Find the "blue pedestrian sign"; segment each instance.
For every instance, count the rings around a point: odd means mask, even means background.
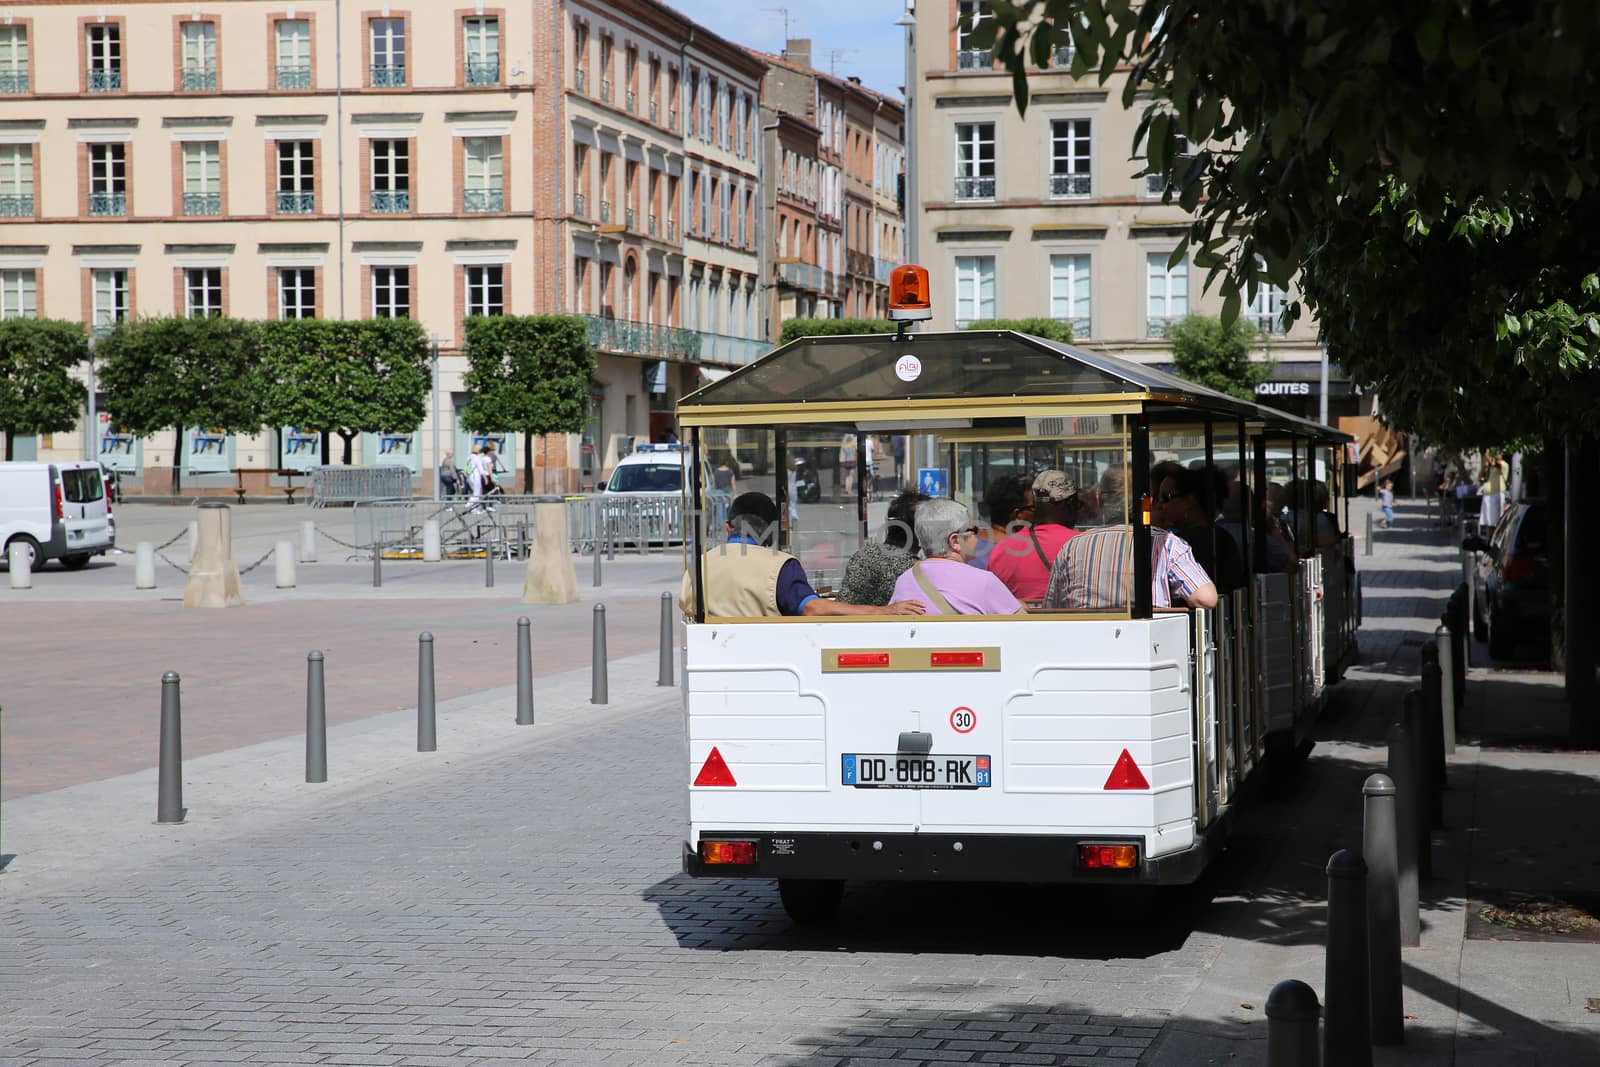
[[[941,498],[947,496],[947,472],[941,468],[918,468],[918,489],[922,494],[934,498]]]

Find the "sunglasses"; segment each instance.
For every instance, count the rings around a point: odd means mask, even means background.
[[[1174,491],[1160,493],[1157,499],[1161,503],[1166,503],[1180,498],[1186,494],[1181,493]]]

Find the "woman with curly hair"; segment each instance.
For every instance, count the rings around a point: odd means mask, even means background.
[[[897,495],[889,504],[887,520],[880,540],[868,540],[846,563],[838,599],[842,602],[861,605],[888,605],[898,577],[915,563],[919,550],[914,529],[914,517],[917,506],[931,498],[915,490],[906,490]]]

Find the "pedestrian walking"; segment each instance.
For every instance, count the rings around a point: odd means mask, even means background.
[[[1383,515],[1382,527],[1388,530],[1394,523],[1394,495],[1392,478],[1385,478],[1381,484],[1379,491],[1379,500]]]
[[[1480,474],[1480,500],[1478,521],[1481,531],[1491,531],[1498,523],[1503,511],[1506,483],[1506,465],[1499,453],[1489,452]]]

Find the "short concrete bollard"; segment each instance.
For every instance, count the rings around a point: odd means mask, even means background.
[[[274,559],[275,587],[279,589],[295,588],[296,584],[296,560],[294,545],[288,541],[280,541],[275,544]]]
[[[532,684],[531,647],[531,622],[524,616],[517,618],[516,686],[516,724],[521,725],[534,725],[535,719]]]
[[[1418,872],[1418,831],[1413,758],[1411,752],[1412,740],[1404,723],[1392,723],[1387,734],[1387,771],[1396,791],[1395,813],[1396,829],[1398,922],[1401,947],[1420,947],[1420,926]]]
[[[657,685],[669,687],[674,685],[673,609],[672,596],[669,592],[663,592],[661,596],[660,643]]]
[[[19,543],[12,543],[7,550],[7,559],[10,575],[10,587],[15,590],[28,589],[32,587],[32,566],[33,551],[30,545]]]
[[[1341,1067],[1371,1067],[1371,1054],[1367,960],[1366,903],[1366,865],[1358,855],[1347,850],[1339,850],[1332,855],[1326,869],[1328,880],[1328,906],[1325,993],[1325,1024],[1323,1036],[1323,1062]]]
[[[423,632],[419,634],[417,752],[436,752],[436,719],[434,653],[434,638],[430,632]]]
[[[1396,786],[1386,774],[1371,774],[1363,785],[1363,858],[1369,873],[1366,886],[1367,964],[1369,985],[1371,1040],[1377,1047],[1403,1043],[1403,987],[1401,969],[1401,943],[1398,908],[1398,866]]]
[[[306,783],[323,783],[327,781],[327,759],[324,657],[322,651],[313,651],[308,654],[306,734]]]
[[[1267,1052],[1267,1067],[1320,1067],[1319,1037],[1319,1023],[1321,1008],[1314,990],[1306,983],[1296,979],[1286,979],[1273,987],[1266,1001],[1265,1011],[1268,1021]]]
[[[1441,672],[1441,721],[1443,754],[1448,757],[1456,752],[1456,725],[1453,710],[1456,705],[1454,694],[1455,680],[1453,667],[1454,649],[1449,629],[1442,625],[1434,630],[1434,641]]]
[[[156,558],[154,546],[149,542],[139,542],[136,547],[135,558],[135,589],[156,589]]]
[[[1428,799],[1430,773],[1424,750],[1424,702],[1421,690],[1409,690],[1404,697],[1404,726],[1409,739],[1410,779],[1413,784],[1412,795],[1415,801],[1414,822],[1416,829],[1416,849],[1418,878],[1424,880],[1433,877],[1431,858],[1431,830],[1430,803]]]
[[[372,547],[372,588],[380,588],[382,584],[382,552],[380,544],[375,541]]]
[[[1370,557],[1373,553],[1373,516],[1369,512],[1365,519],[1365,537],[1363,554]]]
[[[593,627],[591,703],[598,705],[608,704],[608,671],[606,637],[606,624],[605,605],[597,604],[593,610]]]
[[[440,525],[438,519],[428,519],[423,522],[423,559],[427,562],[439,562],[442,558],[442,545]]]
[[[298,559],[300,563],[308,564],[317,562],[317,539],[316,526],[314,520],[305,520],[300,523],[299,554]]]
[[[1443,741],[1442,721],[1446,711],[1442,699],[1442,672],[1438,663],[1436,649],[1430,644],[1424,644],[1422,651],[1421,684],[1422,690],[1422,727],[1420,737],[1426,776],[1423,780],[1425,787],[1425,808],[1433,828],[1443,828],[1443,791],[1447,786]]]
[[[167,670],[162,679],[158,775],[158,823],[180,823],[184,821],[186,811],[183,805],[180,688],[180,676],[175,672]]]

